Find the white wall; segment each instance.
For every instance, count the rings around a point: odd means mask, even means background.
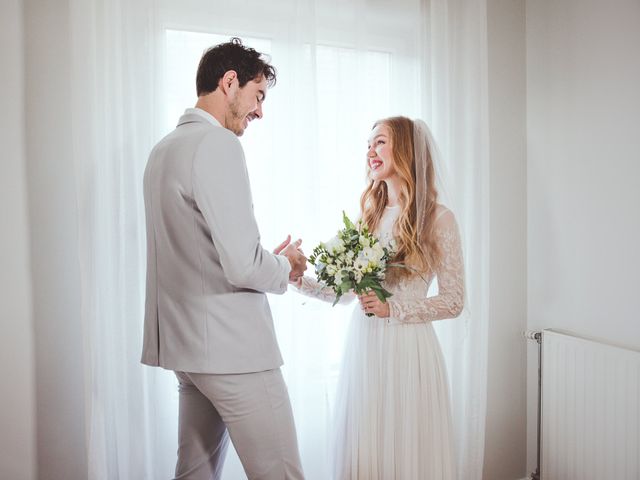
[[[488,480],[514,480],[525,477],[526,436],[526,345],[521,332],[526,329],[526,133],[525,0],[489,0],[487,5],[488,31],[490,172],[491,245],[490,250],[490,309],[487,407],[484,478]]]
[[[36,467],[35,446],[35,402],[32,316],[29,265],[29,229],[27,215],[27,199],[24,140],[25,128],[24,103],[24,66],[23,19],[22,2],[18,0],[4,0],[0,5],[0,133],[2,153],[0,184],[1,225],[0,244],[0,301],[3,310],[0,319],[0,363],[4,370],[1,394],[0,425],[0,478],[18,480],[35,478]]]
[[[82,326],[80,320],[80,289],[77,247],[77,203],[71,156],[72,140],[70,129],[70,96],[69,3],[38,0],[25,0],[26,88],[26,135],[31,236],[31,259],[33,283],[37,401],[37,455],[40,480],[78,480],[87,478],[84,409],[84,361],[82,349]]]
[[[640,348],[640,320],[637,300],[640,289],[640,82],[640,3],[636,0],[618,0],[607,2],[596,0],[532,0],[527,2],[527,20],[528,254],[528,324],[531,329],[561,328]],[[535,399],[534,370],[530,368],[529,399]],[[529,448],[528,463],[530,469],[535,459],[533,448]],[[531,446],[535,440],[535,431],[530,427],[528,438]]]

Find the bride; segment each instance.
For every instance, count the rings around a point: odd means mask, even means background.
[[[448,383],[444,360],[432,322],[456,317],[461,313],[464,302],[464,275],[460,239],[455,217],[449,209],[439,203],[431,137],[425,122],[401,117],[393,117],[377,121],[370,135],[367,156],[367,186],[361,197],[361,218],[385,245],[394,242],[396,254],[393,264],[403,263],[407,268],[389,268],[384,287],[394,295],[383,304],[373,293],[360,296],[349,327],[336,400],[334,452],[334,480],[455,480],[455,457]],[[294,284],[302,294],[333,302],[336,293],[308,277],[303,277]],[[428,297],[428,290],[435,277],[439,294]]]

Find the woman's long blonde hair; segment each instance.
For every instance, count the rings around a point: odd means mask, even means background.
[[[416,196],[416,172],[414,142],[414,122],[408,118],[399,116],[378,120],[373,127],[384,125],[389,129],[394,171],[400,179],[399,203],[401,211],[394,225],[394,236],[396,240],[396,254],[391,263],[403,263],[423,275],[433,274],[441,260],[441,252],[435,237],[435,224],[438,194],[435,184],[435,173],[429,145],[426,146],[426,194],[424,210],[424,225],[422,229],[418,227]],[[375,181],[370,178],[370,169],[367,162],[367,176],[369,184],[361,196],[360,203],[363,221],[369,226],[370,231],[375,231],[378,227],[388,201],[387,187],[385,181]],[[415,273],[411,270],[404,268],[390,268],[387,277],[387,281],[396,282]]]

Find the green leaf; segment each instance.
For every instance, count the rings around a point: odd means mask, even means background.
[[[358,285],[359,289],[362,291],[373,289],[373,287],[377,285],[375,281],[374,280],[369,278],[364,277]]]
[[[333,303],[332,306],[335,306],[339,301],[342,295],[342,291],[338,291],[336,294],[336,298]]]
[[[348,217],[344,211],[343,212],[343,220],[344,224],[347,229],[351,229],[355,230],[355,226],[353,223]]]
[[[373,288],[373,290],[378,298],[382,303],[386,303],[386,299],[392,296],[392,294],[381,286],[377,286]]]
[[[341,283],[340,288],[342,292],[346,292],[353,288],[354,286],[352,281],[350,280],[346,280]]]

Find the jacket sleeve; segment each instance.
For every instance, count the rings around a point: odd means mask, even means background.
[[[273,254],[262,247],[260,240],[260,236],[254,214],[248,174],[243,151],[238,139],[231,133],[221,128],[214,130],[203,138],[194,157],[192,172],[193,195],[195,201],[210,229],[213,242],[219,255],[222,268],[229,282],[239,288],[247,288],[262,292],[283,293],[287,290],[289,273],[291,269],[288,259],[283,256]]]

